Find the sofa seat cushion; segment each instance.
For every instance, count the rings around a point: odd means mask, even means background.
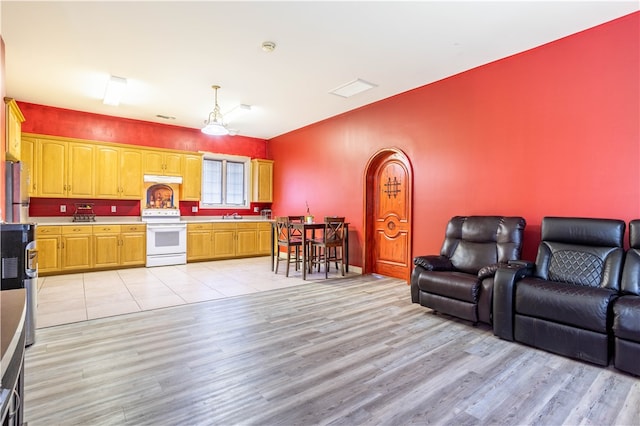
[[[421,291],[473,303],[477,303],[479,294],[480,284],[477,276],[462,272],[446,271],[429,271],[421,274],[418,280],[418,286]]]
[[[640,296],[623,296],[616,301],[613,308],[614,315],[613,330],[616,337],[640,343]]]
[[[529,277],[517,282],[515,306],[516,313],[572,326],[601,333],[607,333],[607,314],[610,302],[616,298],[617,294],[614,290],[597,287],[591,287],[550,281]]]

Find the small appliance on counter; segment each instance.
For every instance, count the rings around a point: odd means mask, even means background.
[[[266,220],[270,220],[272,216],[272,210],[270,209],[262,209],[260,213],[261,213],[261,215],[262,219]]]
[[[38,262],[35,238],[35,232],[36,224],[29,223],[0,224],[1,242],[0,240],[1,273],[0,290],[26,289],[25,346],[29,346],[35,342],[37,295]]]

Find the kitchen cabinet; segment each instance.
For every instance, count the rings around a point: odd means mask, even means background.
[[[214,223],[212,229],[212,252],[211,259],[222,258],[230,258],[236,256],[236,223]]]
[[[143,266],[146,261],[146,228],[144,224],[136,225],[93,225],[94,257],[93,268],[113,268],[121,266]]]
[[[202,154],[184,154],[182,168],[183,176],[183,181],[180,192],[180,199],[187,201],[200,201],[201,195],[202,167]]]
[[[182,154],[175,152],[169,152],[150,150],[143,150],[143,173],[153,175],[182,176]]]
[[[61,226],[37,226],[35,231],[36,245],[38,252],[38,270],[39,274],[45,274],[61,270]]]
[[[142,150],[122,148],[115,146],[96,146],[95,191],[95,198],[106,199],[140,199],[142,196]]]
[[[247,256],[251,256],[257,254],[257,244],[258,240],[257,227],[257,223],[237,223],[236,240],[237,240],[236,249],[236,255],[240,257]]]
[[[144,266],[146,262],[146,224],[135,224],[133,225],[122,225],[120,239],[121,239],[120,250],[120,266]]]
[[[208,260],[212,258],[211,248],[212,246],[212,223],[189,223],[187,226],[187,261]]]
[[[271,223],[267,222],[258,222],[257,225],[257,250],[256,254],[261,255],[269,255],[271,252],[272,228]]]
[[[36,154],[36,140],[35,138],[23,136],[21,139],[21,154],[22,170],[22,174],[26,182],[26,187],[28,191],[28,195],[32,197],[36,195],[36,170],[35,166]]]
[[[121,230],[119,225],[93,225],[93,230],[94,256],[93,263],[96,268],[112,267],[116,267],[120,265],[120,248],[121,240],[120,236]]]
[[[52,139],[40,140],[36,148],[36,165],[37,173],[36,196],[40,197],[63,198],[92,198],[94,193],[95,145]]]
[[[19,161],[21,160],[21,126],[25,119],[14,99],[10,98],[4,98],[6,106],[6,156],[5,154],[6,160]]]
[[[272,188],[273,176],[273,160],[257,159],[251,160],[252,166],[252,202],[272,202],[273,196]]]
[[[61,271],[85,270],[93,268],[93,255],[94,251],[92,233],[92,225],[74,225],[70,226],[61,226]]]

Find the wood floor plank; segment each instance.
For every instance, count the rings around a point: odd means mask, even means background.
[[[25,365],[25,420],[31,425],[283,425],[516,424],[639,424],[640,380],[612,369],[594,366],[495,338],[490,328],[439,315],[410,302],[409,288],[399,280],[375,276],[357,276],[313,282],[300,286],[41,329],[36,344],[27,350]]]

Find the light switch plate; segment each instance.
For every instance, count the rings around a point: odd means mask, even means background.
[[[191,212],[192,211],[194,213],[198,212],[198,207],[196,206],[192,206]]]
[[[116,206],[111,206],[111,211],[112,213],[116,213]]]
[[[65,213],[66,211],[66,205],[60,205],[60,211],[61,213]]]
[[[253,211],[256,213],[260,212],[259,211],[259,206],[258,208],[257,206],[253,208]]]

